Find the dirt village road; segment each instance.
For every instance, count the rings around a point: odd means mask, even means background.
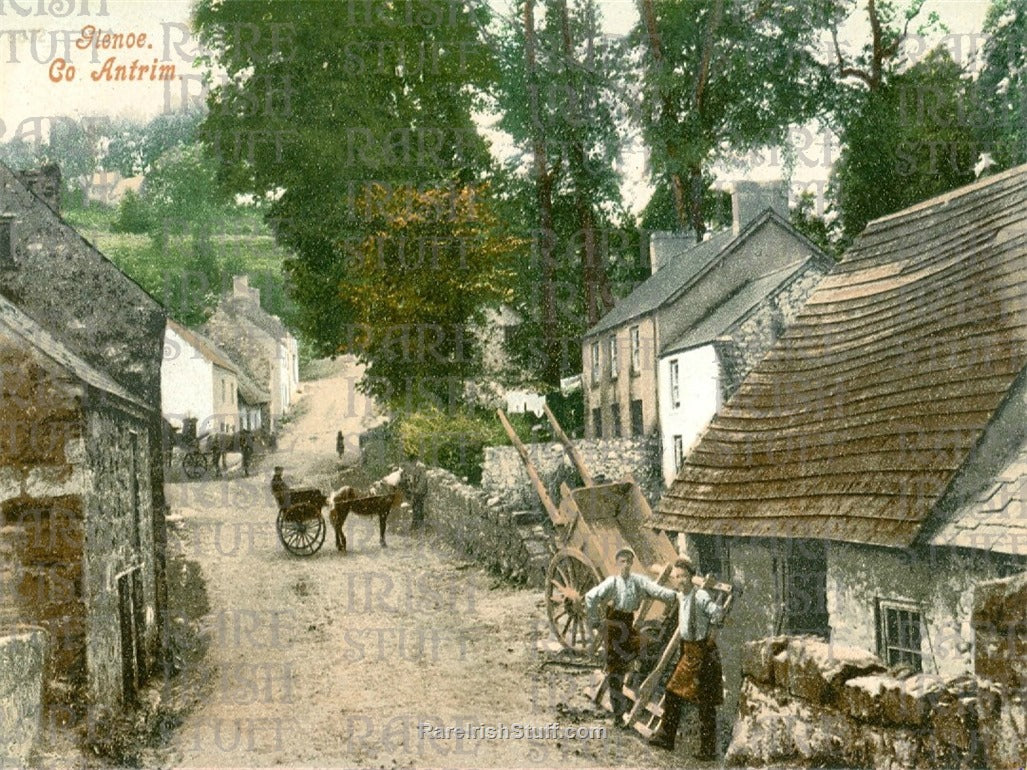
[[[295,557],[284,550],[274,532],[275,505],[268,488],[273,465],[283,465],[290,484],[329,487],[341,468],[335,455],[335,431],[342,429],[349,438],[376,419],[357,396],[354,409],[349,394],[360,370],[345,361],[328,378],[307,382],[297,415],[284,429],[276,452],[263,458],[249,479],[236,468],[224,479],[168,484],[172,580],[191,587],[172,610],[172,623],[185,624],[191,610],[207,653],[179,677],[195,705],[153,761],[165,767],[363,767],[387,769],[401,767],[681,767],[690,764],[688,740],[672,754],[648,746],[636,733],[611,729],[605,714],[593,708],[584,693],[592,671],[562,664],[538,650],[538,641],[548,636],[540,591],[505,585],[426,534],[411,533],[405,511],[389,520],[388,549],[379,548],[376,521],[351,517],[346,526],[349,553],[335,551],[330,528],[323,548],[310,558]],[[461,739],[418,730],[425,722],[435,728],[481,725],[509,730],[509,738]],[[605,728],[606,736],[581,739],[557,735],[554,728]],[[348,439],[346,464],[355,461],[355,439]]]

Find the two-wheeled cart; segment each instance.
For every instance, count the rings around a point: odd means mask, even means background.
[[[528,450],[516,435],[503,410],[498,410],[498,416],[521,458],[532,484],[556,531],[557,549],[548,566],[545,587],[545,604],[549,625],[555,637],[565,648],[584,655],[595,655],[602,644],[602,636],[590,629],[584,603],[586,592],[617,570],[616,553],[625,546],[635,551],[636,565],[662,585],[666,585],[679,552],[666,533],[651,529],[652,510],[637,483],[630,478],[610,483],[596,483],[577,449],[561,428],[547,405],[544,410],[556,436],[585,485],[572,490],[565,482],[560,487],[560,505],[554,503],[533,464]],[[662,602],[646,599],[638,611],[635,624],[641,633],[653,638],[663,635],[667,609]],[[659,700],[647,700],[645,705],[632,709],[632,725],[646,736],[650,733],[662,712]],[[601,703],[607,684],[605,676],[592,693],[596,701]],[[725,595],[731,593],[731,586],[716,582],[712,590]],[[637,695],[628,681],[623,693],[634,703]],[[651,671],[638,671],[632,679],[636,682],[647,679]],[[634,723],[635,716],[644,721]]]

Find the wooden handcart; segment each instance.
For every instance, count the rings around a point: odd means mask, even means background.
[[[545,411],[553,431],[585,485],[571,490],[565,482],[560,487],[560,505],[554,504],[532,463],[527,449],[519,439],[502,409],[498,410],[498,416],[521,458],[530,479],[556,531],[557,549],[548,566],[545,587],[545,604],[549,625],[555,637],[565,648],[587,656],[596,655],[602,643],[602,635],[590,630],[583,595],[607,576],[617,572],[616,552],[627,545],[635,552],[638,570],[649,574],[661,585],[666,585],[679,552],[668,536],[651,528],[652,511],[640,488],[631,477],[612,483],[596,483],[577,449],[561,428],[547,405]],[[662,715],[661,698],[652,699],[653,686],[668,663],[669,653],[662,656],[626,682],[623,692],[633,703],[628,722],[647,737]],[[651,637],[669,636],[664,627],[667,609],[663,603],[646,599],[636,615],[636,627]],[[603,703],[607,682],[605,676],[594,689],[592,695],[597,703]],[[640,705],[631,681],[644,683],[649,694]],[[712,588],[721,597],[730,595],[732,586],[717,582]]]

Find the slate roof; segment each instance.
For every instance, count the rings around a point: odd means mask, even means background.
[[[992,484],[988,486],[973,500],[956,511],[955,515],[930,538],[930,544],[938,546],[962,547],[1027,557],[1027,444],[1024,444],[1016,455],[996,474]]]
[[[241,372],[239,366],[232,361],[230,357],[219,348],[210,340],[202,335],[168,318],[168,326],[212,363],[237,375]]]
[[[701,278],[707,274],[766,222],[773,220],[797,239],[807,244],[815,256],[827,259],[819,248],[791,226],[787,220],[772,209],[767,209],[741,229],[737,236],[729,229],[717,232],[711,238],[686,249],[679,254],[669,258],[666,264],[639,285],[584,334],[586,338],[614,329],[631,320],[646,315],[671,302],[687,291]]]
[[[718,414],[684,463],[677,480],[657,505],[655,526],[694,533],[824,539],[903,547],[910,543],[981,435],[1027,361],[1027,166],[1022,166],[870,223],[858,241],[813,292],[800,314]]]
[[[85,361],[55,338],[41,326],[4,297],[0,296],[0,324],[16,336],[68,371],[80,381],[92,387],[113,395],[142,409],[149,411],[149,406],[135,396],[105,373],[98,370]]]
[[[268,403],[272,400],[269,392],[259,387],[245,372],[240,369],[237,376],[238,393],[245,402],[252,405],[256,405]]]
[[[699,321],[661,349],[660,355],[664,355],[690,349],[711,343],[726,332],[776,289],[795,275],[808,263],[804,260],[745,283],[718,305],[714,307]]]
[[[681,289],[690,284],[706,270],[727,248],[735,239],[732,230],[724,230],[713,235],[710,239],[694,245],[680,255],[671,257],[665,265],[636,287],[632,292],[622,299],[585,334],[591,336],[615,328],[628,321],[651,312],[671,300]]]

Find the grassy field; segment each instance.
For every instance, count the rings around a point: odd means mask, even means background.
[[[113,232],[111,224],[117,210],[97,206],[68,211],[63,215],[81,234],[160,302],[173,318],[187,325],[198,325],[216,306],[217,296],[231,289],[232,275],[247,274],[250,278],[250,285],[260,289],[263,307],[288,321],[294,311],[285,291],[285,282],[282,267],[287,255],[276,243],[264,224],[254,215],[241,216],[228,222],[213,236],[211,253],[205,256],[197,255],[192,238],[186,234],[171,234],[163,251],[149,235]]]

